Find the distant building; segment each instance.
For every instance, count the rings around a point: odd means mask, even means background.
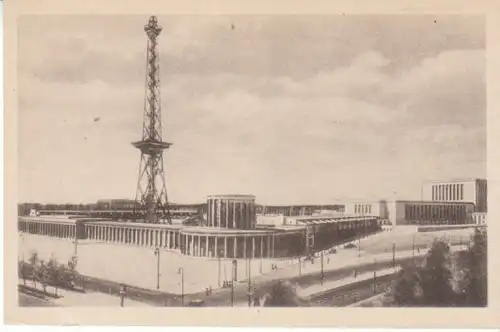
[[[128,199],[104,199],[102,200],[98,200],[96,206],[98,210],[122,210],[133,209],[134,207],[134,200]]]
[[[472,214],[472,217],[474,224],[479,225],[486,225],[487,223],[487,213],[483,212],[476,212]]]
[[[284,225],[285,223],[285,217],[282,215],[257,215],[257,225],[260,226],[277,226]]]
[[[413,201],[397,200],[389,201],[382,200],[378,201],[356,202],[349,202],[345,204],[346,209],[345,216],[362,216],[377,217],[383,222],[396,226],[402,225],[463,224],[473,223],[471,214],[474,212],[474,204],[467,202],[450,202],[428,201]]]
[[[462,179],[446,181],[434,181],[424,182],[422,186],[422,200],[444,202],[469,202],[473,203],[475,212],[487,212],[487,179],[473,179]]]
[[[387,219],[388,217],[387,201],[383,200],[378,200],[374,201],[354,201],[345,203],[345,210],[344,214],[347,216],[376,216],[382,219]]]

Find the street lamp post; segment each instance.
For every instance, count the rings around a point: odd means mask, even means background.
[[[263,256],[261,252],[260,255],[260,266],[259,271],[261,275],[263,272],[262,273],[263,269]]]
[[[301,262],[301,258],[299,255],[298,260],[299,274],[300,277],[302,273],[301,269],[302,271]]]
[[[183,308],[184,304],[184,271],[182,267],[181,266],[178,270],[178,274],[182,275],[181,276],[181,305]]]
[[[237,260],[235,259],[233,259],[232,264],[232,269],[231,292],[231,307],[235,306],[234,305],[234,283],[236,278]]]
[[[160,250],[158,246],[155,249],[154,253],[157,258],[157,281],[156,288],[159,289],[160,287]]]
[[[412,239],[412,262],[414,261],[415,251],[415,234],[413,234]]]
[[[396,247],[395,242],[393,242],[392,251],[393,254],[392,263],[394,269],[396,265],[395,258],[395,253]]]
[[[360,248],[361,244],[360,245],[361,236],[359,235],[359,231],[358,234],[358,257],[362,256],[361,255],[361,246]]]
[[[322,250],[321,253],[321,272],[320,276],[321,280],[321,285],[323,285],[324,279],[324,255]]]
[[[218,251],[217,250],[218,262],[218,286],[221,287],[221,258],[222,250]]]
[[[20,235],[21,237],[21,258],[24,263],[24,234],[21,233]]]
[[[78,239],[75,233],[74,246],[74,255],[76,256],[78,253]]]
[[[123,307],[124,305],[124,299],[126,295],[126,285],[122,284],[120,286],[120,306]]]
[[[248,258],[248,306],[251,307],[251,299],[252,301],[251,294],[251,260],[252,259]]]

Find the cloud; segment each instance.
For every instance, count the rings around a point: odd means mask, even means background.
[[[164,155],[168,187],[172,200],[182,202],[203,201],[207,194],[245,192],[254,194],[263,202],[273,203],[327,202],[342,197],[388,197],[395,191],[411,198],[419,195],[419,180],[463,176],[485,176],[485,63],[480,24],[474,19],[439,18],[441,35],[428,37],[409,28],[418,26],[426,30],[429,18],[411,18],[395,23],[384,23],[382,18],[325,18],[219,17],[160,19],[164,26],[161,41],[163,139],[175,143]],[[19,149],[21,198],[42,201],[92,201],[102,197],[134,197],[139,154],[129,143],[140,138],[144,96],[144,36],[141,17],[115,18],[39,19],[36,30],[27,23],[21,28],[19,84]],[[47,43],[38,35],[42,26],[47,34]],[[227,29],[229,22],[234,22],[236,30]],[[97,116],[102,119],[97,123],[92,120]],[[36,51],[39,57],[28,56]]]

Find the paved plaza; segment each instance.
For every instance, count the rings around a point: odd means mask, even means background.
[[[156,289],[157,267],[157,259],[152,248],[122,245],[83,240],[79,240],[77,251],[79,273],[86,275],[145,288]],[[324,271],[333,270],[344,267],[367,264],[392,258],[392,241],[396,242],[397,258],[410,257],[418,254],[412,250],[412,241],[415,236],[415,243],[420,246],[429,246],[434,238],[451,237],[455,239],[463,238],[464,243],[474,231],[470,229],[441,232],[423,233],[410,232],[406,230],[380,233],[361,240],[360,251],[356,249],[344,249],[340,245],[336,254],[324,255]],[[218,259],[185,256],[173,251],[162,250],[160,254],[160,290],[176,294],[181,294],[181,276],[179,268],[184,270],[184,294],[203,291],[206,287],[219,288],[219,281],[231,280],[232,266],[230,259]],[[75,246],[72,240],[28,234],[21,234],[19,244],[19,258],[27,261],[34,250],[38,252],[40,259],[47,260],[52,256],[60,263],[66,263],[74,253]],[[291,260],[267,259],[253,259],[251,263],[251,274],[252,278],[262,274],[265,279],[289,278],[301,274],[318,273],[322,267],[318,258],[314,264],[304,261],[299,269],[298,259]],[[238,260],[238,280],[248,279],[248,260]],[[278,271],[272,271],[273,263],[278,267]],[[425,250],[421,250],[420,255],[424,254]]]
[[[93,241],[79,240],[77,249],[78,265],[78,270],[81,274],[156,290],[157,266],[157,258],[154,254],[154,248],[149,248],[97,242]],[[219,288],[219,261],[215,259],[185,256],[173,251],[161,250],[160,257],[160,290],[177,294],[181,294],[181,275],[178,268],[184,269],[184,290],[185,294],[203,291],[206,287]],[[72,240],[49,237],[30,234],[21,234],[19,242],[19,258],[28,261],[31,252],[36,251],[40,259],[47,260],[53,257],[60,263],[65,263],[69,261],[74,253],[75,246]],[[279,260],[261,259],[253,259],[250,269],[253,276],[263,273],[270,273],[272,264],[284,265]],[[230,259],[220,259],[220,280],[230,280],[232,273],[232,264]],[[248,261],[238,260],[238,279],[247,279]]]

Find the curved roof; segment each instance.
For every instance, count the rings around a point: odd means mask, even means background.
[[[245,200],[255,200],[255,196],[254,195],[242,194],[214,194],[208,196],[208,199],[226,199]]]

